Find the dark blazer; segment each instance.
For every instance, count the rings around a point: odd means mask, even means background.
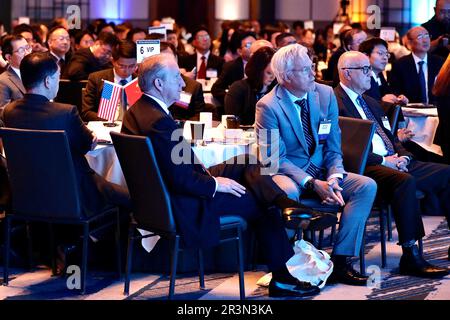
[[[66,73],[67,66],[68,66],[72,57],[72,53],[73,54],[71,50],[69,50],[66,54],[63,60],[63,62],[59,63],[58,63],[59,59],[54,55],[49,52],[51,51],[48,51],[49,55],[53,58],[55,59],[55,60],[58,64],[61,68],[61,78],[64,79],[64,77],[63,77]]]
[[[65,72],[61,78],[68,79],[75,81],[87,80],[91,73],[106,69],[112,68],[112,63],[107,63],[106,65],[102,65],[94,56],[89,48],[77,50],[72,57],[70,62],[66,68]]]
[[[170,193],[173,212],[183,245],[187,247],[196,245],[209,246],[219,243],[219,216],[210,212],[210,203],[215,192],[215,181],[206,171],[195,156],[189,144],[181,137],[179,141],[171,141],[172,134],[178,127],[172,118],[152,99],[144,94],[134,105],[125,112],[122,128],[123,133],[135,135],[148,136],[152,142],[160,171]],[[185,156],[192,161],[188,163],[175,164],[172,158],[172,148],[190,152]]]
[[[247,78],[233,83],[225,97],[225,102],[224,106],[225,114],[229,114],[239,116],[241,120],[241,125],[253,125],[255,121],[256,103],[259,101],[257,91],[252,88]],[[277,83],[275,80],[268,89],[267,92],[270,92]],[[259,98],[262,98],[262,93]]]
[[[223,105],[227,89],[236,81],[240,80],[244,78],[244,68],[243,59],[240,57],[236,59],[228,62],[224,64],[223,69],[219,76],[219,77],[212,87],[211,90],[212,95]]]
[[[78,114],[77,107],[70,105],[50,102],[46,97],[40,95],[26,94],[23,99],[18,100],[8,105],[5,109],[3,114],[5,126],[9,127],[25,129],[46,130],[65,130],[68,140],[74,165],[76,177],[79,187],[81,202],[85,214],[89,216],[105,207],[107,203],[105,198],[99,190],[99,184],[101,180],[90,167],[84,155],[90,151],[93,137],[91,132],[84,124]]]
[[[194,53],[194,54],[182,57],[179,57],[179,67],[182,68],[186,69],[186,71],[190,71],[195,67],[197,67],[197,53]],[[217,70],[217,74],[220,75],[221,73],[224,62],[223,58],[210,53],[208,59],[206,67],[208,69],[213,69]],[[199,71],[197,68],[197,72]]]
[[[202,85],[198,82],[182,75],[183,80],[186,85],[183,89],[186,92],[192,94],[191,100],[186,110],[184,107],[178,106],[175,102],[169,109],[172,115],[176,119],[181,119],[185,120],[194,118],[198,117],[200,112],[206,111],[205,109],[206,105],[204,99],[203,90]]]
[[[391,132],[384,127],[381,118],[385,115],[383,110],[380,104],[376,100],[365,94],[364,93],[363,97],[376,119],[378,123],[381,127],[390,140],[394,147],[396,153],[400,156],[408,156],[412,158],[412,154],[405,149],[397,138],[393,136]],[[339,84],[334,90],[339,108],[339,115],[341,116],[361,119],[361,117],[355,106],[350,98]],[[383,160],[383,157],[372,152],[368,155],[367,166],[381,164]],[[372,144],[371,149],[372,151]]]
[[[390,87],[383,74],[381,73],[380,75],[381,85],[378,85],[378,84],[372,76],[371,79],[371,88],[364,93],[369,96],[378,101],[381,101],[382,97],[386,95],[387,94],[392,94],[392,90]]]
[[[20,78],[9,65],[6,70],[0,76],[0,109],[3,109],[6,103],[14,101],[22,98],[26,91],[24,87]]]
[[[392,88],[394,94],[398,95],[402,94],[406,96],[411,103],[420,102],[421,98],[421,92],[419,78],[416,66],[412,54],[399,58],[393,65],[391,75],[389,82]],[[428,85],[428,96],[430,104],[436,104],[436,97],[431,93],[434,85],[435,79],[444,62],[444,59],[436,55],[428,54],[428,77],[427,81]]]

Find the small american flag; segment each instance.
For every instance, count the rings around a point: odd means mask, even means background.
[[[106,119],[112,123],[115,119],[115,115],[117,110],[117,106],[119,102],[121,96],[122,88],[121,86],[106,80],[104,80],[104,84],[101,97],[98,113],[98,117]]]

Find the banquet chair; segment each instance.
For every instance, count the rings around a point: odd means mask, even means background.
[[[60,79],[58,93],[55,99],[55,102],[65,103],[73,105],[77,107],[79,113],[81,113],[82,107],[82,92],[83,88],[85,88],[87,84],[87,80],[76,81],[72,81],[67,79]]]
[[[150,139],[146,137],[129,135],[111,132],[111,137],[128,186],[133,206],[133,213],[131,217],[128,239],[128,245],[124,294],[129,295],[130,277],[132,266],[134,241],[157,235],[171,242],[171,262],[170,281],[168,299],[173,299],[174,295],[178,256],[180,250],[180,236],[177,231],[177,226],[172,211],[170,195],[161,175]],[[246,221],[238,216],[231,215],[220,218],[221,243],[233,241],[237,244],[237,255],[239,274],[239,284],[240,300],[245,299],[242,233],[247,227]],[[205,288],[204,277],[203,257],[202,250],[198,247],[199,281],[201,290]],[[137,228],[150,232],[151,234],[144,236],[138,234]],[[225,237],[223,231],[231,233]]]
[[[88,258],[88,245],[90,237],[109,227],[115,226],[115,236],[117,267],[120,276],[119,210],[115,207],[109,207],[100,212],[91,213],[87,214],[82,207],[69,144],[65,132],[56,130],[32,130],[5,128],[0,128],[0,136],[3,140],[6,156],[12,196],[11,210],[6,214],[5,229],[4,274],[4,285],[8,285],[8,281],[10,250],[10,233],[12,221],[33,222],[42,222],[47,224],[49,228],[50,248],[52,255],[52,272],[56,273],[55,253],[56,249],[54,245],[53,225],[72,225],[82,228],[82,254],[80,288],[83,295],[86,289],[87,262]]]
[[[375,126],[372,121],[343,117],[339,117],[339,126],[341,129],[341,136],[344,166],[346,171],[358,174],[363,174],[366,166],[367,159],[370,149],[372,138],[375,131]],[[300,203],[319,211],[337,214],[341,211],[342,207],[336,206],[322,205],[320,200],[317,196],[316,198],[301,198]],[[363,275],[365,271],[365,237],[363,237],[360,254],[360,270]],[[319,230],[310,230],[306,229],[311,235],[311,240],[315,245],[315,232],[320,231],[318,248],[321,248],[324,234],[324,227]],[[331,242],[335,232],[336,225],[332,225]]]

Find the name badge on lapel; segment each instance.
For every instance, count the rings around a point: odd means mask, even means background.
[[[383,125],[387,130],[391,131],[391,128],[390,123],[387,117],[388,116],[384,116],[383,118],[382,116],[382,121]]]
[[[322,120],[320,123],[319,127],[318,136],[319,140],[319,144],[324,144],[328,138],[329,135],[331,131],[331,120]]]

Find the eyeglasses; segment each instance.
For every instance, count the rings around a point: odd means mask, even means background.
[[[371,71],[372,71],[372,67],[370,66],[363,66],[361,67],[352,67],[340,68],[343,70],[362,70],[363,74],[366,75]]]
[[[310,66],[306,66],[300,69],[294,69],[290,71],[297,72],[301,73],[306,76],[310,74],[311,72],[315,72],[316,66],[316,64],[314,63]]]
[[[249,42],[247,43],[242,47],[244,47],[248,49],[250,48],[253,43],[251,42]]]
[[[379,56],[384,57],[384,56],[388,58],[388,60],[391,56],[391,54],[389,52],[375,51]]]
[[[134,70],[136,68],[136,64],[128,65],[116,64],[117,67],[121,69],[128,70]]]
[[[430,37],[429,33],[422,33],[424,34],[420,34],[414,39],[418,40],[425,39],[429,39]]]
[[[32,49],[33,48],[29,45],[21,47],[16,50],[13,51],[13,53],[18,53],[19,55],[23,55],[27,52],[30,52]]]
[[[198,35],[195,37],[199,40],[206,39],[204,40],[210,39],[210,36],[208,35]]]

